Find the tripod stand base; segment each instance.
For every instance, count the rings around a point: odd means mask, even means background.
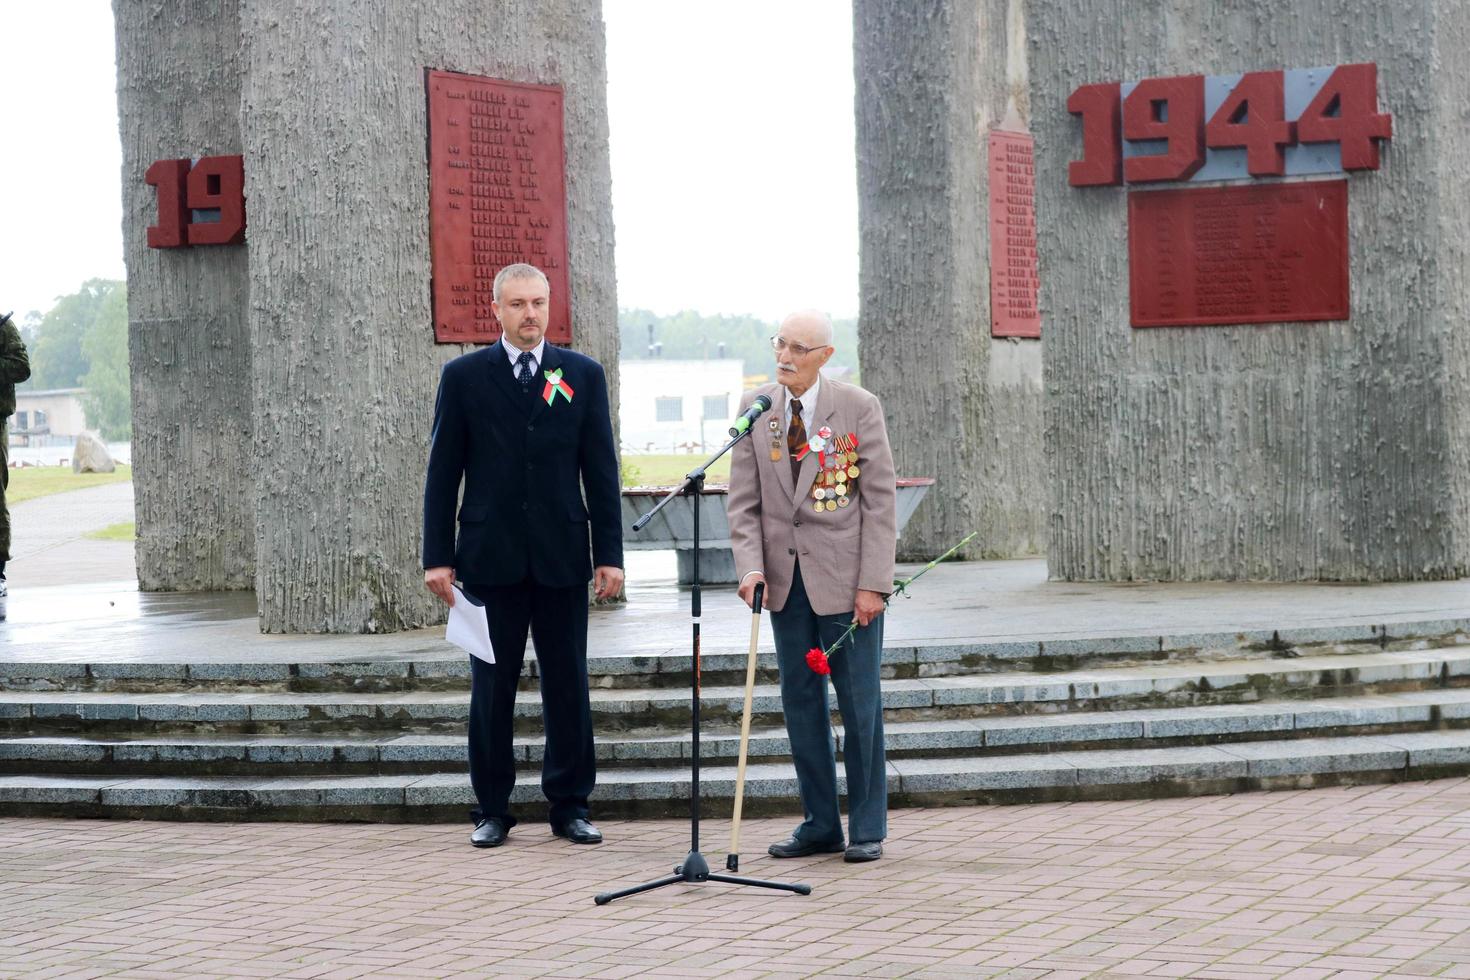
[[[789,891],[803,895],[811,894],[811,886],[805,884],[776,882],[710,872],[707,860],[698,851],[691,851],[682,864],[675,868],[674,874],[622,890],[598,894],[594,899],[596,905],[604,905],[616,899],[676,883],[696,883],[712,881]]]

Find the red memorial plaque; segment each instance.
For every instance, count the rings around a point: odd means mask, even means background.
[[[992,129],[989,135],[989,164],[991,259],[991,314],[992,336],[1040,338],[1041,332],[1038,299],[1039,280],[1036,247],[1033,137],[1025,133]]]
[[[1129,244],[1131,320],[1133,327],[1263,323],[1348,319],[1349,313],[1347,182],[1333,181],[1129,192]]]
[[[546,339],[562,345],[572,341],[567,250],[562,91],[559,87],[519,84],[475,76],[431,70],[427,74],[429,129],[429,189],[433,316],[437,343],[490,343],[502,333],[491,309],[493,278],[505,265],[525,261],[542,269],[550,280],[552,303]]]

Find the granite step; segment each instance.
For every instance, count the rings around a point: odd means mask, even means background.
[[[1263,660],[1304,656],[1363,654],[1458,646],[1470,643],[1470,631],[1462,619],[1386,625],[1338,626],[1292,630],[1053,638],[1048,640],[931,642],[914,645],[892,644],[883,649],[884,678],[910,679],[971,674],[1051,673],[1161,663]],[[0,662],[0,691],[152,692],[177,690],[356,693],[403,691],[451,691],[468,689],[469,662],[446,645],[443,654],[427,653],[415,657],[348,661],[150,662]],[[589,675],[597,688],[688,688],[692,659],[685,649],[589,652]],[[707,644],[701,656],[701,678],[706,685],[735,685],[744,683],[747,655],[744,648],[722,648]],[[758,672],[763,683],[776,680],[775,655],[769,648],[758,653]],[[538,666],[529,652],[521,686],[534,690]]]
[[[882,693],[886,714],[893,722],[1039,713],[1044,714],[1255,702],[1268,699],[1329,697],[1470,686],[1470,646],[1408,651],[1190,663],[1163,663],[1063,673],[980,674],[885,681]],[[468,693],[450,691],[366,693],[224,692],[52,692],[10,691],[0,694],[0,733],[33,735],[75,733],[99,735],[348,733],[353,732],[451,733],[463,730],[468,716]],[[593,689],[591,697],[595,728],[604,733],[645,729],[681,730],[688,723],[690,694],[686,689]],[[735,724],[743,706],[744,686],[703,686],[700,711],[709,725]],[[781,725],[779,690],[774,684],[759,684],[753,696],[754,723],[765,727]],[[516,697],[517,730],[530,734],[540,730],[539,694],[525,690]]]
[[[890,758],[990,755],[1101,749],[1139,749],[1236,741],[1424,731],[1470,727],[1470,687],[1363,696],[1190,707],[888,722],[885,731]],[[404,773],[464,772],[467,764],[463,731],[452,734],[389,734],[354,736],[182,736],[109,740],[68,736],[0,737],[0,774],[108,774],[225,776],[290,774],[381,775]],[[596,740],[600,768],[688,766],[693,745],[686,729],[676,733],[603,733]],[[701,759],[711,763],[727,762],[738,757],[738,729],[729,725],[706,725],[701,733]],[[778,761],[790,757],[784,727],[770,726],[753,729],[748,754],[752,762]],[[513,740],[517,763],[533,767],[540,765],[544,743],[539,735],[522,735]],[[844,740],[840,724],[833,726],[839,753]]]
[[[1077,751],[1003,756],[891,759],[887,785],[892,807],[1172,796],[1383,782],[1470,774],[1470,730],[1243,742],[1130,750]],[[376,776],[301,776],[270,779],[215,777],[143,778],[112,775],[78,776],[0,776],[0,815],[253,820],[462,820],[473,801],[467,777],[461,774],[404,774]],[[601,817],[678,816],[687,813],[690,775],[659,768],[628,768],[602,772],[592,801]],[[794,773],[789,763],[764,763],[748,767],[744,810],[749,815],[799,812]],[[699,779],[706,817],[727,815],[736,778],[733,765],[703,767]],[[532,779],[519,782],[512,799],[529,822],[544,812],[538,784]],[[723,828],[710,828],[711,849],[718,846]]]

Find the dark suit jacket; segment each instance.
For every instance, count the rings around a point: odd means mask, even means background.
[[[588,356],[546,344],[540,373],[560,368],[573,393],[570,403],[560,394],[550,406],[541,396],[546,382],[539,372],[529,396],[522,392],[502,343],[498,343],[447,362],[443,369],[437,398],[424,497],[423,567],[454,566],[459,581],[482,585],[510,585],[529,579],[546,586],[569,587],[588,582],[594,564],[622,567],[621,479],[612,433],[606,378],[602,367]],[[456,543],[454,509],[462,475],[465,484]],[[592,558],[589,562],[589,517]]]

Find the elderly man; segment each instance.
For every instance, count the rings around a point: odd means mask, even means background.
[[[535,639],[546,741],[541,773],[553,833],[578,844],[598,844],[603,836],[589,821],[589,797],[596,778],[586,659],[588,617],[586,583],[593,578],[598,597],[618,595],[623,581],[620,482],[604,371],[594,359],[545,343],[551,298],[547,277],[532,265],[516,264],[504,267],[494,280],[492,310],[504,330],[500,342],[445,364],[439,386],[424,496],[423,562],[426,587],[451,606],[456,576],[467,594],[484,603],[496,662],[492,665],[473,657],[468,749],[471,781],[479,806],[471,842],[476,847],[500,847],[516,822],[508,807],[516,776],[512,740],[516,694],[529,630]],[[455,536],[455,507],[462,478],[464,487]]]
[[[896,545],[895,473],[882,410],[876,397],[861,388],[821,377],[820,370],[834,352],[831,320],[818,311],[801,311],[786,317],[774,338],[778,382],[745,394],[742,411],[761,393],[772,398],[768,421],[734,450],[728,506],[730,533],[742,597],[750,605],[757,583],[765,582],[764,605],[771,611],[784,711],[805,817],[790,838],[770,846],[769,854],[782,859],[844,850],[826,681],[806,664],[806,652],[835,644],[855,619],[859,628],[830,658],[832,683],[842,717],[849,820],[845,861],[854,862],[878,860],[886,832],[886,771],[879,676],[884,602],[892,588]]]

